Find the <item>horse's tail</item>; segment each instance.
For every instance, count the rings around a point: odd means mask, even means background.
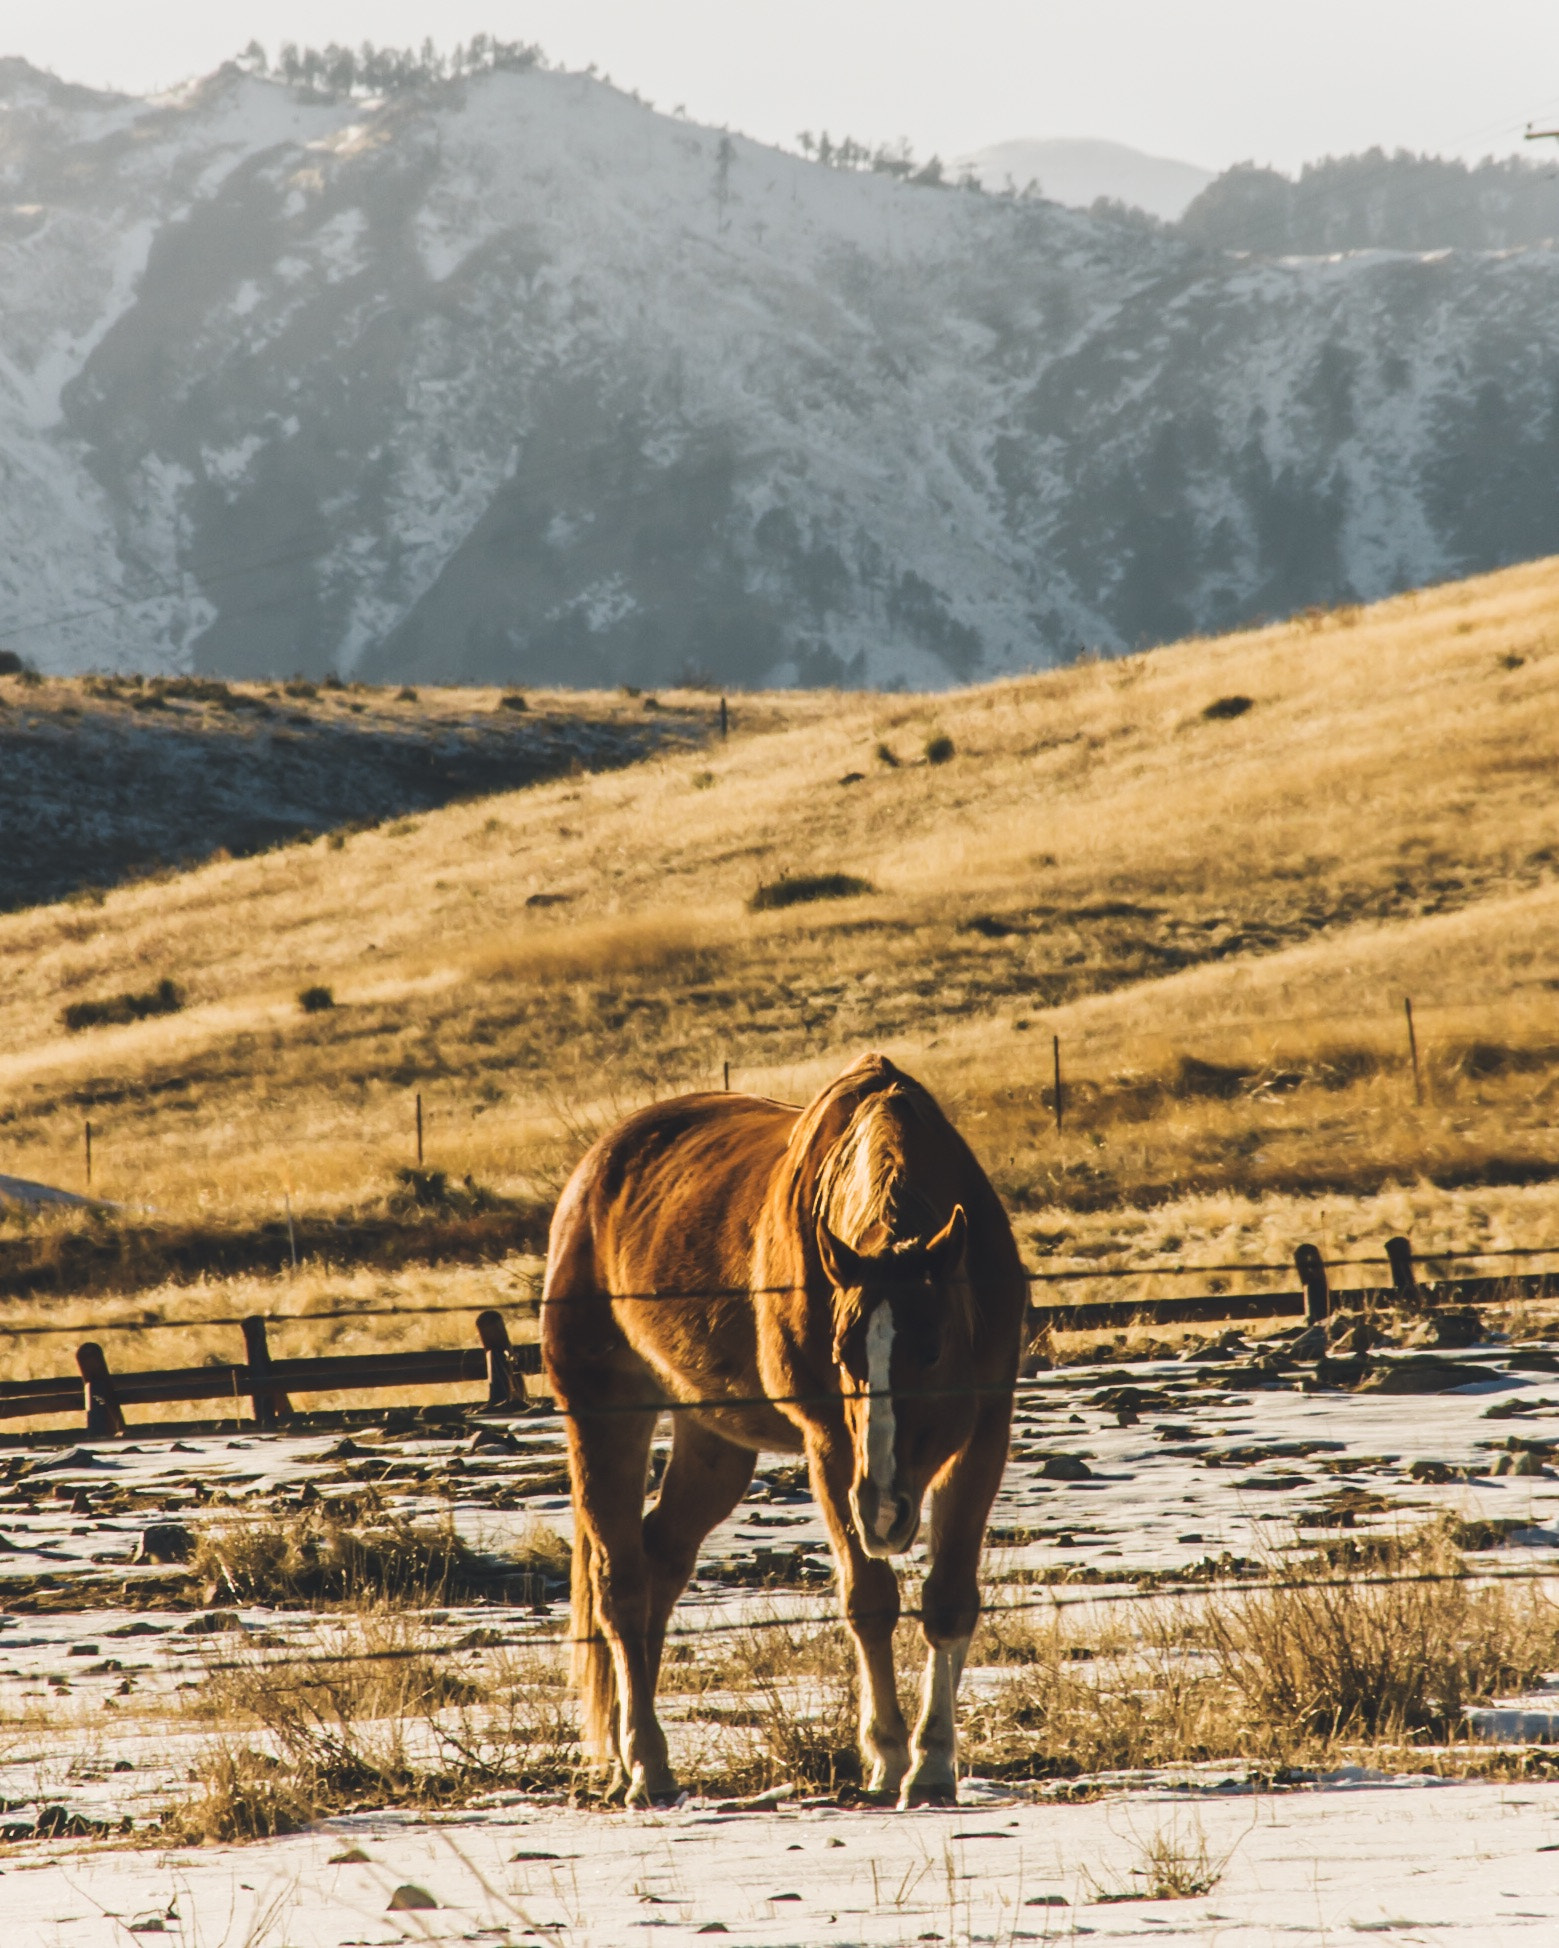
[[[603,1629],[593,1562],[596,1546],[582,1512],[576,1502],[571,1584],[572,1679],[580,1697],[582,1717],[582,1741],[586,1750],[599,1758],[611,1758],[615,1744],[615,1722],[618,1704],[615,1666]]]

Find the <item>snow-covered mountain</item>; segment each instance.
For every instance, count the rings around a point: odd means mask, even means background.
[[[1544,250],[1275,260],[1237,257],[1051,204],[839,171],[663,115],[594,79],[545,70],[491,72],[377,100],[308,98],[232,69],[156,102],[94,94],[0,63],[0,642],[48,669],[191,667],[232,675],[335,669],[362,677],[657,684],[699,671],[728,684],[793,681],[933,685],[1385,590],[1559,547],[1559,259]]]
[[[953,160],[954,177],[973,175],[987,191],[1039,192],[1049,200],[1084,209],[1102,197],[1134,206],[1165,221],[1176,221],[1197,195],[1215,180],[1215,172],[1183,161],[1152,155],[1117,141],[1083,138],[1020,138],[998,142]]]

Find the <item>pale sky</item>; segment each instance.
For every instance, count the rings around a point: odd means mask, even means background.
[[[554,62],[598,68],[667,109],[682,104],[694,118],[790,145],[802,128],[874,142],[908,136],[919,153],[949,156],[1012,137],[1103,136],[1214,168],[1247,158],[1291,169],[1306,159],[1379,145],[1469,156],[1518,151],[1525,123],[1559,119],[1559,0],[1073,0],[436,0],[0,0],[0,54],[19,54],[72,80],[145,92],[208,70],[256,37],[273,53],[282,40],[452,44],[478,30],[540,42]],[[1526,148],[1559,166],[1559,143]]]

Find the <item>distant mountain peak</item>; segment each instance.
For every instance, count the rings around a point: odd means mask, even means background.
[[[1020,138],[999,142],[954,160],[954,175],[971,175],[990,191],[1009,189],[1021,192],[1036,182],[1045,199],[1085,209],[1101,197],[1135,206],[1165,221],[1176,221],[1193,199],[1214,180],[1215,172],[1187,162],[1152,155],[1116,141],[1099,138]]]

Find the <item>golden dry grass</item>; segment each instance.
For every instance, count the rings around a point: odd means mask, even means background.
[[[798,1098],[864,1045],[884,1046],[945,1093],[1035,1245],[1127,1248],[1153,1234],[1197,1250],[1383,1235],[1409,1203],[1428,1243],[1559,1237],[1550,1101],[1559,1071],[1552,998],[1559,934],[1559,711],[1559,561],[1545,561],[1379,605],[933,698],[785,695],[741,701],[731,741],[706,752],[558,782],[350,835],[0,919],[0,1169],[75,1186],[84,1117],[97,1128],[98,1190],[181,1219],[356,1208],[382,1195],[412,1150],[412,1094],[424,1094],[429,1162],[506,1192],[546,1196],[596,1129],[653,1093],[720,1082]],[[169,973],[189,992],[182,1014],[68,1037],[59,1018],[68,1002],[150,985]],[[754,913],[749,896],[782,875],[841,872],[869,880],[875,893]],[[1070,1110],[1058,1140],[1049,1103],[1051,1033],[1061,1035]],[[1401,1015],[1404,993],[1417,1009],[1426,1101],[1415,1104]],[[296,995],[312,982],[332,987],[338,1007],[305,1014]],[[1234,693],[1253,699],[1243,716],[1208,719],[1205,706]],[[950,762],[919,758],[933,730],[953,739]]]

